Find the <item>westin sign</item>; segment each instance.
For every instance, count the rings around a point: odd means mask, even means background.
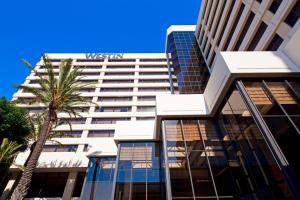
[[[113,53],[86,53],[85,55],[87,60],[88,59],[103,59],[107,58],[112,59],[121,59],[123,58],[123,54]]]

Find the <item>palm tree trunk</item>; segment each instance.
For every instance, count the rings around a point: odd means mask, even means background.
[[[22,171],[20,171],[16,177],[15,181],[9,192],[7,196],[7,199],[10,199],[14,190],[15,190],[22,176]],[[31,156],[36,144],[36,142],[35,142],[31,144],[30,149],[30,153],[26,160],[24,164],[25,168],[27,167],[27,164],[29,160],[31,157]]]
[[[30,186],[31,181],[33,173],[38,163],[38,160],[50,131],[52,126],[53,125],[55,120],[53,120],[55,117],[49,115],[45,120],[41,131],[41,135],[39,137],[31,156],[28,161],[27,166],[24,171],[15,191],[14,191],[12,195],[11,200],[23,200],[25,197]],[[52,113],[51,110],[50,113]]]

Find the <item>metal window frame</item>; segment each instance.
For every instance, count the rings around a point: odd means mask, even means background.
[[[167,200],[171,200],[172,198],[171,183],[170,178],[170,174],[168,160],[167,146],[166,133],[165,121],[162,121],[162,130],[163,146],[163,150],[165,166],[165,178],[166,194],[166,198]]]
[[[279,107],[281,109],[285,116],[292,125],[298,134],[300,134],[300,130],[299,129],[293,121],[287,112],[284,108],[279,102],[275,96],[273,94],[267,83],[263,80],[262,83],[264,88],[269,96],[272,98],[273,102],[275,102]]]

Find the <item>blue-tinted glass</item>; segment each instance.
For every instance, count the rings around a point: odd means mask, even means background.
[[[85,182],[85,183],[83,187],[82,194],[83,199],[96,199],[103,200],[110,199],[112,194],[113,183],[115,167],[115,158],[113,157],[107,157],[105,158],[91,158],[89,164],[87,171]]]
[[[208,80],[209,74],[208,70],[201,52],[199,48],[195,37],[193,32],[172,32],[168,37],[167,50],[171,55],[172,66],[174,69],[174,73],[177,77],[177,81],[179,88],[179,93],[203,93]],[[196,76],[198,78],[189,78],[192,76]]]
[[[121,143],[119,146],[119,150],[117,178],[115,195],[115,199],[145,199],[147,195],[151,199],[161,199],[163,194],[161,190],[160,150],[158,143],[152,142],[137,142],[135,143]]]

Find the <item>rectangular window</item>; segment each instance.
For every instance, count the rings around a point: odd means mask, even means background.
[[[212,36],[212,38],[214,38],[216,33],[219,26],[219,23],[223,13],[226,3],[226,1],[222,1],[224,2],[220,2],[222,3],[220,13],[217,19],[216,24],[216,25],[213,30],[211,34]]]
[[[93,118],[92,120],[92,124],[114,124],[118,121],[130,121],[131,118],[130,117],[126,117],[124,118]]]
[[[279,8],[282,1],[283,0],[273,0],[272,4],[270,5],[269,9],[274,15],[278,9]]]
[[[167,68],[167,65],[140,65],[139,68],[147,68],[145,69],[150,68]]]
[[[222,26],[223,27],[220,27],[222,31],[221,32],[217,41],[217,45],[218,47],[220,43],[222,38],[223,38],[225,29],[227,25],[229,19],[232,12],[233,7],[235,3],[235,1],[232,1],[230,7],[228,11],[224,22]],[[228,2],[230,3],[229,0]]]
[[[86,118],[61,118],[60,117],[58,125],[59,123],[59,125],[70,124],[68,123],[73,124],[85,124]]]
[[[248,48],[247,47],[247,51],[253,51],[256,47],[262,37],[266,30],[268,26],[262,21],[258,29],[251,42]]]
[[[108,80],[103,80],[103,83],[121,83],[119,84],[124,83],[132,83],[135,81],[132,79],[106,79]]]
[[[98,112],[131,112],[131,107],[129,106],[124,106],[122,107],[97,107],[95,111]]]
[[[297,1],[288,15],[284,21],[292,27],[296,24],[300,16],[300,0],[297,0]]]
[[[255,16],[254,12],[251,11],[249,16],[240,35],[236,44],[233,50],[236,51],[240,48],[240,46],[244,40],[245,37],[252,22]]]
[[[153,142],[141,142],[131,143],[120,143],[118,152],[119,152],[117,163],[118,168],[117,171],[116,178],[115,199],[139,199],[143,200],[152,199],[166,199],[164,196],[164,182],[161,181],[161,176],[163,175],[163,171],[160,166],[160,144]]]
[[[212,46],[210,42],[208,48],[205,58],[206,56],[206,60],[210,52]]]
[[[105,72],[105,76],[133,76],[134,74],[134,72]]]
[[[90,130],[88,133],[88,137],[113,137],[115,132],[115,130]]]
[[[137,100],[140,101],[155,101],[156,99],[156,97],[154,96],[138,96]]]
[[[240,7],[237,15],[232,26],[228,36],[227,40],[223,49],[223,50],[227,50],[230,42],[234,33],[235,29],[236,31],[236,27],[237,27],[240,20],[240,18],[242,14],[245,7],[246,6],[242,3]]]
[[[273,38],[270,43],[266,49],[268,51],[275,51],[279,48],[283,41],[283,37],[282,39],[276,32]]]
[[[132,101],[132,97],[98,97],[98,101],[103,102],[116,102],[121,101],[119,102],[128,101]]]
[[[207,26],[207,30],[210,32],[212,24],[215,18],[217,7],[218,9],[218,3],[219,5],[220,1],[217,1],[215,6],[214,7],[215,8],[210,8],[215,10],[211,10],[209,13],[213,14],[213,15],[212,19],[208,22],[206,23],[208,23]],[[213,6],[213,4],[211,5]]]
[[[43,148],[43,152],[76,152],[78,147],[78,145],[45,145]]]
[[[86,177],[84,183],[85,183],[83,187],[81,195],[82,199],[87,200],[107,200],[112,199],[112,192],[114,184],[114,175],[116,163],[116,158],[114,157],[91,157],[88,166]]]
[[[137,111],[140,112],[155,112],[155,106],[137,106]]]
[[[225,179],[230,173],[227,168],[226,162],[224,162],[225,156],[224,152],[220,149],[221,143],[214,125],[210,120],[165,120],[163,128],[166,134],[167,156],[169,167],[172,194],[173,198],[179,199],[200,197],[204,199],[206,198],[217,199],[217,191],[216,193],[212,171],[217,175],[219,172]],[[227,195],[218,193],[220,200],[222,196],[232,196],[231,185],[230,183],[227,188],[225,183],[222,187],[226,187]],[[214,163],[211,161],[219,161]]]
[[[84,66],[79,66],[79,68],[82,69],[100,69],[103,67],[100,65],[82,65]],[[78,66],[74,66],[77,67],[78,67]]]
[[[100,91],[103,92],[132,92],[133,90],[133,88],[101,88]]]
[[[71,131],[55,131],[52,133],[50,134],[53,134],[53,137],[64,138],[80,138],[82,134],[82,131],[77,131],[73,130]]]
[[[215,59],[216,54],[215,51],[214,51],[211,59],[209,65],[211,66],[209,67],[213,67],[210,65],[212,65]]]
[[[170,91],[170,88],[168,87],[160,88],[156,88],[144,87],[140,87],[139,86],[138,91],[151,92],[159,91],[157,92],[162,91],[160,92],[166,91]]]
[[[139,121],[153,120],[155,120],[155,117],[137,117],[136,120]]]
[[[168,72],[139,72],[139,75],[150,75],[148,76],[153,75],[155,76],[156,75],[168,75]]]
[[[160,83],[169,82],[169,79],[139,79],[139,83]]]
[[[127,65],[123,66],[122,65],[118,66],[114,65],[109,65],[105,68],[110,69],[131,69],[136,67],[133,65],[129,65],[131,66]]]

